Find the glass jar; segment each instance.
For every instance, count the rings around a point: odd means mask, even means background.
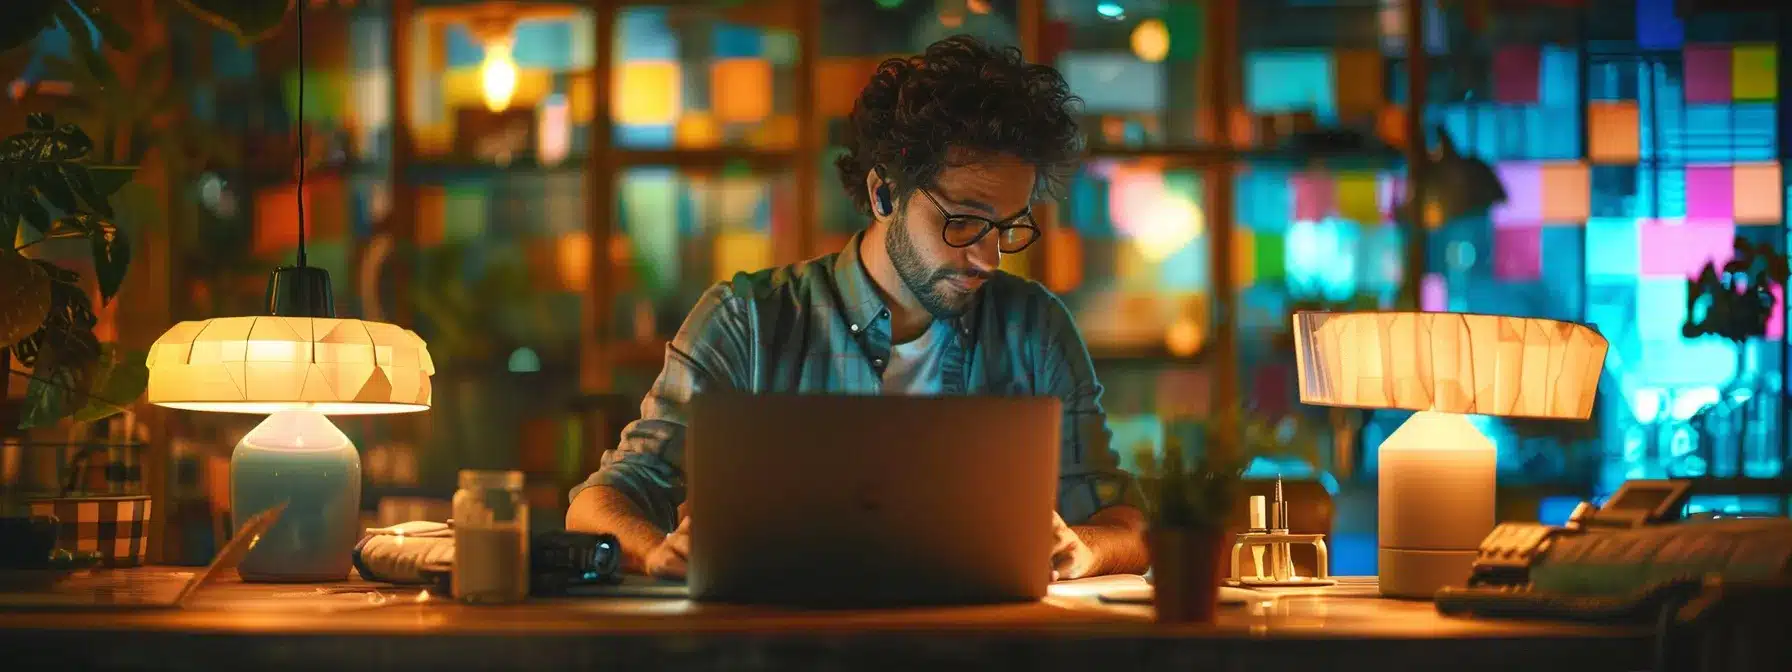
[[[528,595],[529,508],[523,493],[524,475],[517,471],[461,470],[459,474],[459,488],[453,498],[454,561],[452,575],[452,591],[454,599],[471,603],[503,603],[523,601]]]

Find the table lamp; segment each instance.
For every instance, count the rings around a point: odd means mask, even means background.
[[[1292,319],[1301,402],[1327,406],[1418,411],[1381,443],[1379,456],[1378,553],[1381,593],[1386,596],[1430,599],[1440,587],[1466,584],[1479,544],[1494,526],[1496,455],[1494,445],[1465,415],[1586,420],[1591,413],[1608,345],[1605,338],[1587,326],[1555,320],[1441,312],[1298,313]]]
[[[351,566],[351,550],[360,535],[360,461],[354,445],[325,415],[389,414],[429,409],[434,368],[423,340],[416,333],[391,324],[336,317],[328,272],[305,264],[304,170],[302,161],[298,173],[299,226],[297,266],[276,268],[269,279],[265,315],[178,322],[153,344],[146,358],[149,374],[146,397],[151,404],[185,410],[269,415],[237,444],[231,459],[231,508],[242,519],[286,503],[282,518],[264,534],[237,569],[245,581],[296,582],[345,580]],[[298,109],[303,110],[303,3],[296,5],[301,70]]]

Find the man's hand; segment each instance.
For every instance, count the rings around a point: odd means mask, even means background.
[[[1058,513],[1053,511],[1053,523],[1055,538],[1051,558],[1053,580],[1066,580],[1082,578],[1091,575],[1096,568],[1097,560],[1093,549],[1067,525]]]
[[[646,572],[653,577],[664,579],[684,579],[686,574],[689,545],[689,535],[690,517],[684,516],[677,528],[649,552],[644,559]]]

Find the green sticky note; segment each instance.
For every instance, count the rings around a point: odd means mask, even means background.
[[[1201,0],[1168,3],[1162,17],[1170,36],[1167,60],[1174,61],[1192,61],[1198,58],[1204,39],[1204,20],[1205,2]]]
[[[1285,236],[1281,234],[1265,232],[1254,233],[1255,281],[1260,282],[1283,279],[1286,274],[1286,245]]]

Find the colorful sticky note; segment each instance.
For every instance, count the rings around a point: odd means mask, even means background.
[[[486,233],[487,226],[489,195],[486,189],[479,185],[453,185],[445,187],[442,231],[445,242],[478,241]]]
[[[1504,280],[1522,281],[1535,280],[1541,276],[1542,266],[1542,246],[1541,227],[1533,225],[1526,227],[1499,228],[1494,231],[1494,241],[1493,260],[1495,277]]]
[[[1628,283],[1634,280],[1640,269],[1640,258],[1638,220],[1631,217],[1600,217],[1587,220],[1585,235],[1585,272],[1589,283]]]
[[[682,106],[679,63],[667,61],[623,61],[616,76],[614,118],[617,123],[627,125],[652,126],[669,125],[674,121]]]
[[[744,271],[751,272],[771,266],[771,239],[763,233],[735,231],[726,231],[717,234],[714,241],[713,278],[718,282],[732,278],[735,273]]]
[[[866,81],[875,71],[876,63],[862,58],[822,58],[816,73],[817,82],[816,97],[819,117],[843,117],[849,114]]]
[[[1340,49],[1334,55],[1336,74],[1335,78],[1337,107],[1341,118],[1346,119],[1362,118],[1371,119],[1386,105],[1383,56],[1378,49]]]
[[[1541,168],[1541,178],[1543,193],[1541,213],[1544,221],[1551,224],[1576,223],[1586,220],[1590,213],[1590,178],[1588,165],[1579,162],[1545,163]]]
[[[1733,212],[1732,203],[1734,191],[1730,166],[1695,165],[1686,167],[1684,172],[1685,178],[1686,215],[1688,219],[1730,220]]]
[[[1422,276],[1420,291],[1420,310],[1431,312],[1440,312],[1448,310],[1448,289],[1447,282],[1441,273],[1429,273]]]
[[[1335,213],[1336,194],[1332,179],[1327,174],[1316,172],[1307,172],[1292,176],[1291,180],[1294,190],[1294,218],[1298,221],[1316,221]]]
[[[1378,201],[1378,189],[1377,176],[1373,173],[1339,173],[1335,180],[1335,193],[1337,214],[1345,219],[1367,225],[1374,225],[1382,222],[1382,210]]]
[[[771,62],[760,58],[734,58],[715,61],[711,67],[712,107],[718,119],[724,122],[745,123],[759,122],[769,116],[772,110],[773,74]]]
[[[1733,49],[1732,74],[1732,94],[1735,100],[1775,100],[1777,96],[1777,46],[1772,44],[1738,45]]]
[[[1061,226],[1045,227],[1040,246],[1047,251],[1043,281],[1047,288],[1056,293],[1063,294],[1073,291],[1079,287],[1082,281],[1082,265],[1084,254],[1082,241],[1074,228]]]
[[[1254,235],[1249,229],[1243,228],[1233,230],[1232,241],[1233,245],[1232,262],[1234,289],[1248,287],[1254,282],[1255,268]]]
[[[1541,52],[1537,46],[1504,46],[1495,53],[1492,67],[1494,80],[1494,100],[1505,103],[1537,103],[1540,97]]]
[[[1683,54],[1684,98],[1686,102],[1708,102],[1727,103],[1731,100],[1732,80],[1732,49],[1726,46],[1701,45],[1686,47]]]
[[[1639,114],[1636,101],[1589,101],[1587,109],[1588,118],[1587,123],[1590,137],[1588,151],[1589,158],[1595,163],[1618,164],[1633,164],[1638,162],[1640,153]]]
[[[296,186],[290,184],[259,189],[255,195],[254,223],[251,236],[251,248],[256,256],[263,256],[281,253],[296,246],[299,228],[299,192]],[[305,226],[309,228],[313,219],[314,208],[306,207],[304,211],[306,218]],[[311,200],[312,188],[308,185],[305,192],[308,207]]]
[[[1544,190],[1542,170],[1538,164],[1525,162],[1501,162],[1496,169],[1498,176],[1506,191],[1507,200],[1493,208],[1491,215],[1495,227],[1534,227],[1542,223]]]
[[[1254,269],[1255,279],[1260,282],[1278,281],[1286,276],[1286,235],[1259,232],[1253,235]]]
[[[1785,308],[1784,287],[1780,285],[1772,285],[1771,290],[1775,300],[1773,309],[1769,311],[1769,317],[1764,336],[1768,341],[1780,341],[1784,335]]]
[[[1693,220],[1683,221],[1646,221],[1639,224],[1641,274],[1645,276],[1686,278],[1696,276],[1707,262],[1716,261],[1720,263],[1733,257],[1734,225],[1727,221]]]
[[[1780,165],[1776,163],[1738,164],[1732,167],[1733,207],[1733,216],[1736,224],[1777,224],[1781,220],[1784,193]]]

